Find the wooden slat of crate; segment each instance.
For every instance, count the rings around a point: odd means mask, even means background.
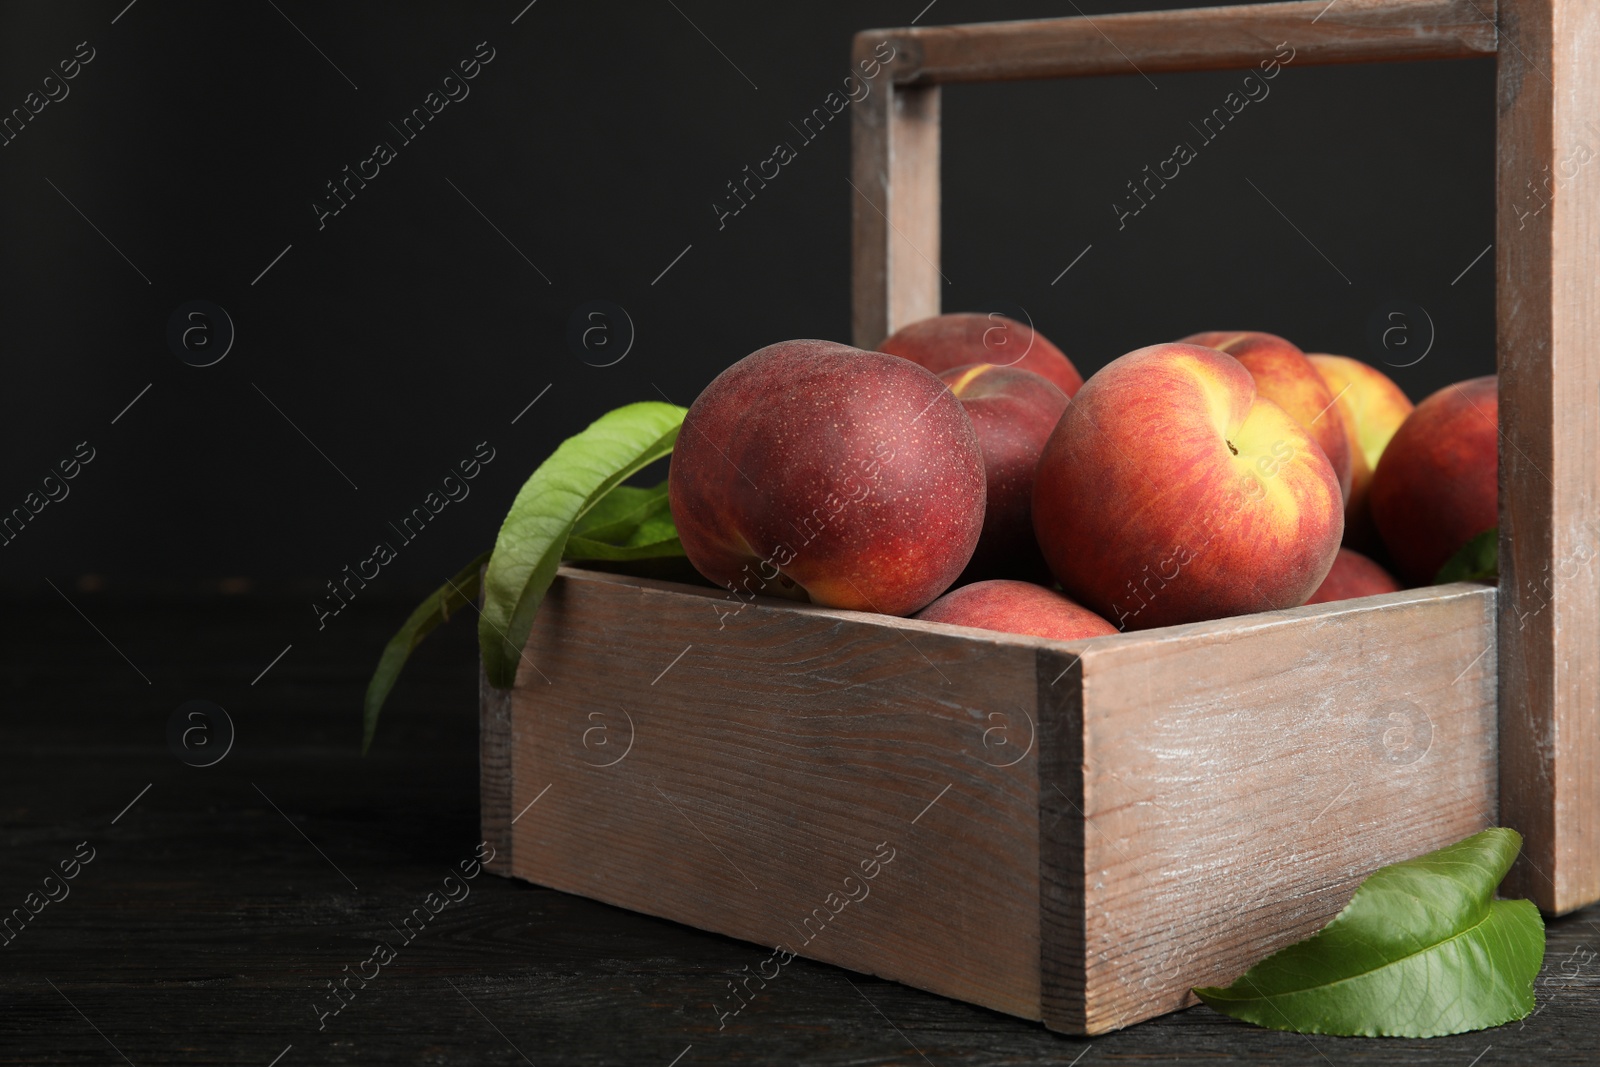
[[[1072,763],[1046,767],[1041,811],[1047,860],[1081,854],[1082,870],[1045,878],[1046,893],[1066,891],[1071,912],[1078,884],[1086,885],[1082,918],[1055,936],[1059,908],[1046,903],[1046,967],[1055,946],[1085,975],[1046,983],[1046,1021],[1061,1030],[1100,1032],[1192,1004],[1191,986],[1228,983],[1266,954],[1319,929],[1372,869],[1448,844],[1494,823],[1496,794],[1494,592],[1478,586],[1450,586],[1110,638],[1087,646],[1081,664],[1083,723],[1082,746],[1044,744],[1045,757]]]
[[[1000,769],[984,762],[984,734],[997,710],[1022,731],[1035,699],[1036,640],[998,635],[980,640],[911,622],[758,602],[722,624],[718,613],[734,606],[713,592],[566,569],[541,608],[511,699],[512,812],[547,791],[512,827],[511,873],[552,887],[879,975],[1031,1018],[1039,1018],[1038,806],[1035,761]],[[831,894],[861,893],[844,882],[870,886],[866,900],[846,906],[807,947],[805,923]],[[860,867],[886,841],[894,860],[864,884]],[[705,1005],[738,1006],[721,983],[708,974]],[[755,969],[765,952],[729,954]]]
[[[1293,46],[1296,65],[1459,58],[1496,53],[1495,0],[1302,0],[1288,3],[1240,5],[1062,18],[866,31],[865,37],[887,36],[902,48],[907,58],[895,68],[895,81],[906,84],[943,83],[1251,68],[1285,42]]]
[[[758,600],[719,626],[729,603],[710,591],[566,569],[541,611],[509,704],[510,781],[485,782],[485,833],[508,827],[499,859],[517,877],[933,990],[1075,1032],[1101,1032],[1184,1005],[1190,985],[1229,979],[1264,953],[1304,935],[1331,915],[1370,868],[1458,839],[1494,819],[1493,592],[1466,585],[1069,644]],[[884,841],[896,857],[867,883],[859,866]],[[707,989],[707,1016],[738,1004],[715,980]],[[1430,744],[1407,750],[1403,731],[1427,722]],[[869,896],[842,908],[827,895],[860,891]],[[1392,670],[1409,680],[1401,689],[1377,683]],[[486,736],[497,709],[485,704]]]
[[[1600,899],[1600,561],[1600,290],[1600,34],[1600,4],[1590,0],[1506,0],[1500,5],[1508,47],[1500,52],[1496,257],[1500,411],[1501,723],[1503,817],[1525,835],[1525,850],[1506,891],[1533,897],[1545,911],[1564,913]]]

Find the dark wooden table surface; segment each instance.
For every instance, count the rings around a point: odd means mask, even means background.
[[[708,1062],[762,1064],[1282,1063],[1404,1065],[1593,1064],[1600,1058],[1600,907],[1551,923],[1536,1015],[1500,1029],[1429,1041],[1316,1038],[1257,1030],[1198,1007],[1090,1041],[1053,1035],[1038,1025],[801,959],[722,1030],[713,1006],[733,974],[765,957],[758,947],[486,874],[469,883],[470,896],[445,908],[335,1015],[328,1015],[329,983],[364,968],[378,939],[401,945],[392,929],[477,847],[475,664],[471,623],[453,623],[422,648],[391,704],[370,757],[358,755],[359,709],[367,673],[405,607],[360,600],[318,632],[307,595],[113,595],[65,586],[37,601],[10,598],[0,623],[5,735],[0,751],[4,836],[0,866],[0,915],[20,906],[62,862],[92,849],[93,859],[2,948],[0,1063],[65,1064],[606,1064],[689,1067]],[[230,714],[237,736],[226,756],[210,768],[185,765],[168,744],[168,721],[181,703],[212,700]]]

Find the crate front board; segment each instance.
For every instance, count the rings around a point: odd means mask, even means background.
[[[1373,868],[1447,844],[1495,822],[1494,590],[1464,584],[1070,644],[758,599],[729,618],[730,601],[711,590],[564,568],[540,612],[513,690],[484,692],[483,821],[504,874],[753,942],[751,972],[777,947],[1080,1033],[1099,1033],[1192,1003],[1191,986],[1228,981],[1264,954],[1315,931]],[[720,979],[707,977],[706,1022],[738,1004]],[[886,845],[894,856],[868,881],[861,866]]]

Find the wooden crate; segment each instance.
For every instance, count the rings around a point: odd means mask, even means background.
[[[1266,952],[1307,935],[1339,909],[1371,869],[1454,841],[1495,822],[1495,591],[1466,584],[1069,643],[760,599],[738,611],[718,591],[566,568],[541,609],[515,689],[483,691],[483,834],[497,845],[497,869],[545,885],[929,989],[1074,1032],[1099,1032],[1191,1004],[1190,986],[1229,981]],[[739,1006],[720,979],[707,975],[705,1014]],[[869,881],[861,868],[883,845],[894,855]]]
[[[888,39],[896,56],[854,113],[856,343],[870,348],[895,326],[938,311],[938,88],[943,82],[1250,67],[1293,39],[1297,64],[1497,55],[1500,70],[1498,280],[1502,431],[1502,588],[1448,586],[1076,642],[1059,642],[760,599],[741,607],[718,590],[564,568],[537,619],[513,690],[482,689],[482,817],[499,872],[999,1009],[1071,1033],[1099,1033],[1193,1003],[1191,986],[1228,981],[1267,952],[1307,935],[1339,909],[1365,873],[1503,821],[1526,835],[1514,889],[1558,913],[1600,898],[1600,728],[1595,722],[1600,582],[1592,532],[1600,470],[1596,404],[1555,398],[1600,398],[1600,347],[1584,343],[1600,322],[1600,280],[1583,258],[1600,238],[1600,181],[1554,179],[1536,216],[1512,212],[1525,181],[1562,164],[1600,104],[1600,4],[1556,0],[1317,0],[1313,2],[861,33],[858,60]],[[751,949],[743,997],[782,983],[782,955]],[[707,975],[705,1022],[740,1006],[732,982]]]

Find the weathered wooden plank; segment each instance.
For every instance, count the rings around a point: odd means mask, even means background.
[[[1500,7],[1508,47],[1499,54],[1497,301],[1500,388],[1501,616],[1501,783],[1504,820],[1525,833],[1525,851],[1511,884],[1550,912],[1562,913],[1600,899],[1600,569],[1600,348],[1600,275],[1595,266],[1600,240],[1600,180],[1591,164],[1600,153],[1600,7],[1588,0],[1506,0]]]
[[[1291,46],[1295,65],[1462,58],[1495,54],[1497,45],[1494,0],[1300,0],[1294,2],[1063,18],[870,31],[861,36],[891,39],[906,56],[894,69],[894,78],[905,85],[1247,68],[1272,58],[1280,43]]]
[[[725,617],[736,605],[714,592],[566,570],[542,607],[527,649],[552,684],[528,677],[513,694],[514,810],[547,793],[515,825],[514,874],[543,884],[1033,1018],[1039,1018],[1037,776],[1032,758],[1002,767],[1025,742],[1034,694],[1035,641],[975,638],[920,624],[883,625],[873,616],[757,601]],[[707,985],[704,996],[732,1012],[741,1002],[722,980]],[[881,845],[894,856],[865,877]]]
[[[1193,985],[1225,984],[1269,952],[1310,934],[1345,904],[1360,879],[1376,867],[1446,845],[1495,822],[1495,594],[1490,588],[1460,585],[1101,639],[1084,645],[1072,675],[1081,678],[1082,741],[1043,753],[1041,827],[1047,877],[1076,861],[1064,888],[1043,887],[1045,973],[1068,976],[1060,991],[1044,988],[1047,1025],[1098,1034],[1193,1003]],[[1081,917],[1072,913],[1072,896],[1082,885]]]
[[[511,825],[515,813],[512,804],[514,794],[511,752],[511,690],[500,690],[490,685],[480,659],[478,684],[479,694],[479,786],[480,830],[482,837],[496,851],[486,866],[495,873],[508,874],[512,872],[513,847]]]
[[[1085,1011],[1088,980],[1086,902],[1089,885],[1084,864],[1085,834],[1091,832],[1081,810],[1084,793],[1083,702],[1081,647],[1073,651],[1040,651],[1036,669],[1037,704],[1040,723],[1039,778],[1041,1019],[1051,1029],[1072,1034],[1089,1034],[1089,1021]]]
[[[898,326],[940,313],[940,100],[938,87],[904,87],[893,84],[892,73],[904,58],[896,53],[872,92],[852,107],[853,344],[870,350]],[[857,64],[873,61],[883,37],[864,34],[857,36],[854,53]]]
[[[490,685],[480,656],[478,668],[479,718],[479,802],[481,835],[494,851],[485,866],[495,873],[509,876],[512,870],[513,773],[510,744],[512,717],[511,691],[498,689]],[[480,593],[477,604],[481,607],[482,597]]]

